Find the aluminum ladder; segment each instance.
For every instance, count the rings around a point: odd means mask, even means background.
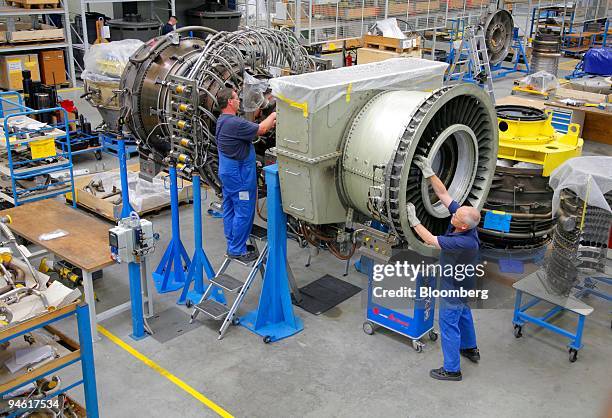
[[[455,52],[453,61],[446,76],[446,82],[455,82],[466,81],[475,82],[483,86],[484,90],[488,93],[494,103],[493,79],[484,35],[480,27],[468,26],[464,30],[460,46]],[[456,71],[459,69],[463,71]]]
[[[268,253],[268,247],[266,230],[254,224],[249,240],[249,243],[254,246],[259,253],[258,257],[255,261],[248,263],[244,263],[238,260],[230,258],[226,255],[223,263],[215,276],[210,280],[211,284],[207,288],[199,302],[193,306],[193,310],[190,318],[190,324],[194,321],[200,312],[217,321],[223,320],[219,333],[218,339],[221,340],[230,325],[237,325],[239,320],[235,315],[246,294],[259,271],[263,280],[264,276],[264,271]],[[230,307],[208,298],[213,290],[213,284],[230,293],[238,293],[235,299]],[[246,279],[244,282],[230,275],[225,273],[233,261],[250,269]],[[257,242],[264,243],[263,249],[259,250]]]

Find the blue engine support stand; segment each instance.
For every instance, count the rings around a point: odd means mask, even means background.
[[[294,314],[289,286],[289,281],[287,267],[287,242],[286,215],[282,209],[279,179],[278,174],[278,165],[275,164],[264,168],[267,187],[267,207],[268,213],[267,230],[269,251],[262,288],[257,309],[240,318],[240,325],[263,337],[266,343],[280,340],[295,334],[303,330],[303,321]]]
[[[175,291],[185,286],[186,278],[185,273],[188,269],[191,262],[183,244],[180,238],[179,209],[177,174],[175,166],[169,166],[172,230],[172,238],[162,257],[158,266],[152,275],[156,288],[159,293],[165,293]]]
[[[177,304],[196,304],[200,302],[205,291],[203,277],[205,271],[208,280],[216,276],[214,270],[203,249],[202,230],[202,219],[201,182],[200,177],[197,173],[192,179],[193,194],[194,236],[195,249],[189,267],[185,283]],[[220,287],[214,286],[209,297],[220,303],[225,304],[226,300]],[[194,283],[192,290],[189,290],[192,282]]]

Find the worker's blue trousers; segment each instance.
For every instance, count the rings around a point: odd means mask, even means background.
[[[251,152],[245,160],[236,160],[226,157],[219,151],[219,177],[222,183],[224,232],[227,242],[227,251],[229,255],[241,255],[247,252],[246,246],[252,226],[254,218],[257,188],[256,164],[254,151],[251,146]]]
[[[466,303],[452,303],[446,302],[442,299],[441,301],[439,315],[439,322],[441,338],[441,345],[444,358],[444,362],[443,366],[446,371],[455,372],[460,370],[460,349],[468,349],[477,347],[476,338],[473,320],[470,308]]]

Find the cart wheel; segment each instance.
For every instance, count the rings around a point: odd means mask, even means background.
[[[428,335],[430,340],[433,342],[435,342],[438,338],[438,333],[436,331],[432,330],[430,330]]]
[[[363,331],[368,335],[373,335],[375,331],[374,329],[374,325],[373,323],[369,321],[365,321],[363,324]]]
[[[193,304],[191,300],[187,299],[185,304],[186,308],[190,309],[191,307],[192,309]]]
[[[98,151],[95,151],[94,154],[95,157],[98,161],[102,159],[102,153],[99,149]]]
[[[416,352],[421,353],[423,350],[424,344],[418,340],[412,340],[412,344],[413,348]]]
[[[577,358],[578,350],[571,348],[569,350],[569,360],[571,363],[576,362]]]
[[[233,317],[232,320],[232,325],[236,326],[240,324],[240,318],[238,317]]]
[[[522,337],[522,326],[518,325],[515,325],[514,327],[514,331],[513,333],[516,338],[518,338]]]
[[[266,336],[263,338],[263,342],[266,344],[269,344],[272,340],[271,336]]]

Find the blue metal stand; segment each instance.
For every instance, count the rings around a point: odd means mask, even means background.
[[[508,74],[516,72],[529,74],[529,64],[525,50],[518,33],[518,28],[514,27],[513,31],[512,48],[514,51],[513,63],[512,67],[504,67],[502,62],[490,68],[493,74],[493,79],[504,77]],[[521,64],[525,65],[525,69],[520,69]]]
[[[240,319],[240,324],[251,331],[263,337],[265,342],[277,341],[295,334],[303,330],[303,321],[294,314],[289,287],[289,282],[286,262],[287,258],[287,244],[286,215],[282,210],[280,187],[278,173],[278,165],[275,164],[264,168],[267,187],[267,203],[268,215],[267,228],[269,251],[262,288],[257,310],[251,312]]]
[[[205,291],[203,279],[204,270],[209,280],[215,277],[215,273],[203,249],[202,232],[202,206],[201,198],[200,177],[197,173],[192,179],[193,194],[194,200],[193,204],[194,224],[194,236],[195,250],[187,273],[187,277],[180,297],[177,304],[186,304],[188,300],[191,304],[196,304],[200,302]],[[220,303],[225,304],[226,300],[220,287],[214,286],[209,297]],[[193,290],[189,290],[192,282],[194,282]]]
[[[144,319],[142,303],[141,271],[139,263],[130,262],[128,265],[132,322],[132,326],[133,330],[130,336],[135,340],[144,339],[147,335],[144,328]],[[129,197],[129,187],[125,141],[118,137],[117,149],[118,153],[122,198],[122,205],[121,218],[129,218],[134,211],[131,205]]]
[[[185,286],[186,279],[185,274],[189,267],[191,262],[180,238],[179,209],[178,188],[176,167],[169,166],[171,207],[172,227],[172,238],[156,270],[152,274],[156,288],[159,293],[165,293],[175,291]]]

